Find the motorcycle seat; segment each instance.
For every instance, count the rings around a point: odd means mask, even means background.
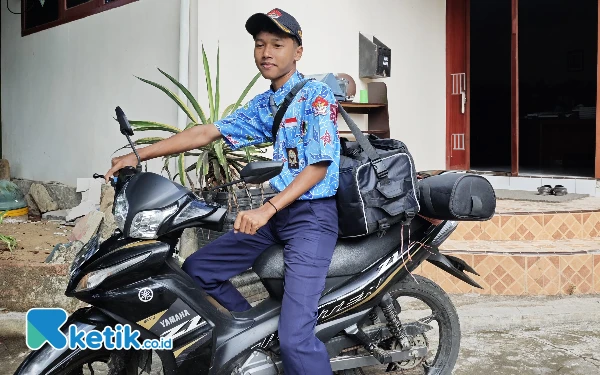
[[[394,250],[399,249],[402,236],[402,229],[401,224],[397,224],[390,227],[382,238],[375,235],[345,239],[339,239],[335,247],[327,277],[351,276],[361,272]],[[284,279],[284,267],[283,245],[278,244],[270,247],[259,256],[254,263],[253,268],[254,272],[262,279]],[[415,229],[416,219],[411,224],[411,233]]]

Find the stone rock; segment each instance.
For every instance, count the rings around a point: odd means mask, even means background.
[[[75,242],[64,244],[60,244],[56,245],[49,256],[46,261],[49,263],[60,263],[71,264],[77,254],[82,248],[84,245],[84,243],[80,241],[73,241]]]
[[[0,159],[0,180],[11,180],[10,177],[10,166],[8,160],[4,159]]]
[[[47,212],[42,215],[42,219],[47,220],[59,220],[63,221],[65,220],[68,213],[68,211],[66,210],[55,210],[57,211],[53,211]]]
[[[68,214],[66,218],[66,221],[72,221],[78,218],[86,215],[90,213],[91,212],[95,211],[99,208],[92,202],[88,201],[83,201],[82,203],[72,209],[68,211]]]
[[[58,205],[58,209],[62,210],[66,209],[70,209],[77,206],[81,201],[81,193],[76,192],[76,187],[70,186],[57,182],[49,182],[44,184],[49,194],[52,198]]]
[[[111,237],[117,227],[115,221],[113,214],[109,211],[110,212],[104,212],[104,219],[103,219],[99,229],[100,235],[103,241]]]
[[[99,211],[93,211],[89,213],[76,224],[69,238],[70,241],[80,241],[85,244],[95,235],[99,228],[101,223],[104,218],[104,214]]]
[[[30,194],[26,194],[28,195],[25,195],[25,200],[28,206],[29,210],[29,216],[38,217],[42,216],[42,214],[39,208]]]
[[[29,194],[30,194],[42,213],[53,211],[58,209],[58,205],[50,196],[46,188],[42,184],[34,183],[30,187]]]
[[[101,191],[100,210],[106,214],[112,212],[115,193],[114,188],[113,188],[109,185],[103,185]],[[105,186],[109,186],[106,189]]]
[[[189,256],[199,249],[198,242],[198,237],[197,228],[185,228],[180,238],[179,247],[179,256],[185,260]]]
[[[24,195],[30,194],[29,193],[30,189],[32,185],[35,181],[24,179],[15,178],[10,181],[17,185]]]

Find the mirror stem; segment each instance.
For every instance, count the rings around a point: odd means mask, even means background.
[[[128,134],[125,134],[126,137],[136,157],[138,161],[138,166],[137,164],[136,168],[139,172],[141,169],[141,160],[133,143]]]
[[[243,179],[239,179],[222,185],[217,186],[211,189],[208,190],[211,191],[211,192],[216,190],[222,188],[233,185],[235,184],[243,181]]]

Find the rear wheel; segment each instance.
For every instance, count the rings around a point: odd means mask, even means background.
[[[401,311],[398,317],[403,325],[412,322],[418,322],[429,325],[433,328],[423,333],[408,338],[413,346],[427,346],[428,350],[426,357],[418,357],[408,361],[341,371],[338,375],[358,375],[381,374],[383,369],[387,373],[442,375],[451,374],[459,353],[461,336],[459,319],[455,308],[447,294],[434,282],[426,278],[415,275],[399,282],[390,289],[389,294],[395,302],[396,310],[400,305]],[[379,346],[385,349],[400,350],[400,345],[394,337],[386,337],[379,342]],[[386,321],[382,323],[378,322],[361,327],[365,330],[371,330],[379,325],[385,326]],[[354,349],[352,353],[344,354],[367,354],[363,348]],[[377,308],[380,317],[382,316],[380,308]]]

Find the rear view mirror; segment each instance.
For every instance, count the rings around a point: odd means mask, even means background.
[[[134,133],[123,111],[120,107],[116,107],[115,111],[117,116],[117,121],[119,122],[120,126],[120,131],[123,135],[128,136],[132,136]]]
[[[252,162],[248,164],[241,170],[240,175],[243,181],[247,183],[254,184],[259,184],[267,181],[276,176],[280,174],[283,168],[283,163],[274,161],[258,161],[256,162]]]

